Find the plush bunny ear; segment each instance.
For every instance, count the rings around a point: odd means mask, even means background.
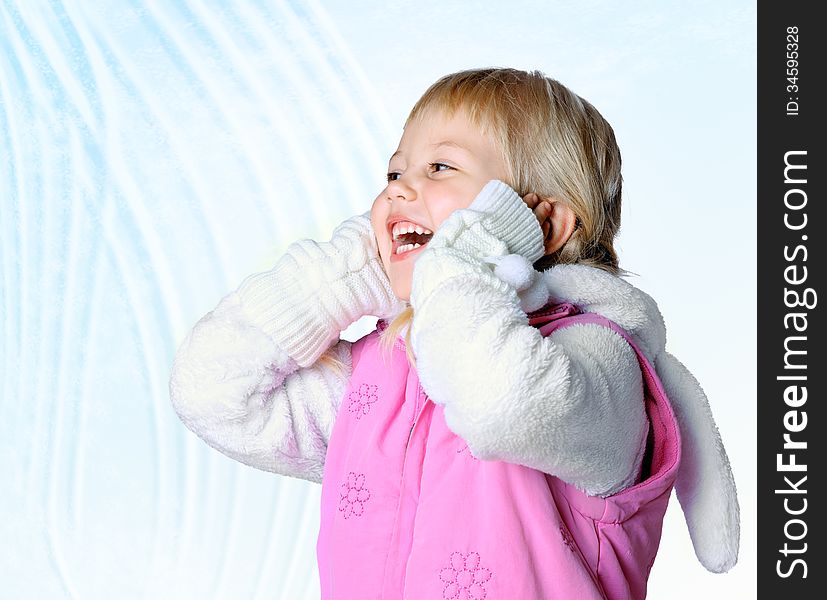
[[[697,380],[674,356],[663,350],[655,359],[655,367],[677,418],[682,439],[682,456],[675,487],[677,496],[683,510],[696,555],[705,568],[714,573],[726,572],[737,562],[740,532],[737,493],[728,458],[705,395]]]

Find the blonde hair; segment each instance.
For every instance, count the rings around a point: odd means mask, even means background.
[[[463,109],[472,123],[492,137],[502,153],[509,178],[506,182],[522,196],[532,192],[542,197],[553,197],[573,210],[576,217],[576,226],[571,236],[559,250],[538,260],[534,266],[541,271],[557,264],[587,264],[618,275],[627,274],[620,266],[613,242],[620,226],[622,178],[620,153],[612,127],[592,105],[557,81],[537,71],[530,72],[506,68],[487,68],[462,71],[444,76],[428,88],[412,109],[406,121],[405,126],[435,110],[450,116]],[[413,310],[408,309],[396,317],[381,334],[382,348],[389,350],[400,331],[408,324],[408,339]]]
[[[382,352],[385,356],[389,355],[397,337],[404,331],[405,347],[407,357],[410,364],[415,367],[416,363],[415,357],[411,348],[411,334],[410,327],[413,317],[413,307],[407,306],[403,311],[392,320],[384,331],[380,335],[379,345]]]
[[[318,363],[333,371],[338,377],[347,377],[349,370],[348,366],[335,356],[333,348],[330,348],[323,353],[318,359]]]

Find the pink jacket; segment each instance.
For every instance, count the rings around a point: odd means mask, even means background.
[[[597,323],[617,331],[634,349],[642,369],[646,407],[650,425],[649,440],[639,483],[607,498],[592,497],[555,477],[527,467],[500,461],[482,461],[472,456],[465,442],[447,427],[442,407],[429,400],[408,362],[401,338],[386,363],[378,344],[383,324],[351,346],[353,372],[332,430],[324,467],[321,524],[317,548],[322,598],[345,600],[381,598],[440,599],[518,598],[522,599],[645,598],[648,575],[658,548],[664,516],[680,460],[680,439],[674,414],[654,368],[628,334],[612,321],[594,313],[582,313],[573,305],[565,302],[531,314],[530,322],[544,335],[575,323]]]

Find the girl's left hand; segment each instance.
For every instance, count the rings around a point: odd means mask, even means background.
[[[542,306],[548,298],[548,290],[538,277],[532,265],[544,255],[544,235],[540,220],[547,220],[550,208],[533,195],[527,199],[520,196],[506,184],[492,179],[481,191],[468,208],[456,210],[441,224],[422,253],[418,257],[414,267],[410,303],[415,312],[441,283],[458,275],[470,277],[473,272],[481,276],[492,271],[497,278],[515,288],[520,298],[521,306],[527,313]]]
[[[551,225],[550,217],[552,210],[552,205],[550,201],[541,197],[534,193],[529,193],[522,197],[524,202],[531,208],[539,222],[542,230],[544,241],[547,240]]]

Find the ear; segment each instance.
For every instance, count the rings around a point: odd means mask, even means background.
[[[562,202],[554,198],[547,197],[543,199],[551,204],[549,214],[542,226],[545,235],[544,244],[544,250],[546,255],[554,253],[562,247],[568,240],[571,236],[574,230],[576,221],[576,216],[573,210]]]

